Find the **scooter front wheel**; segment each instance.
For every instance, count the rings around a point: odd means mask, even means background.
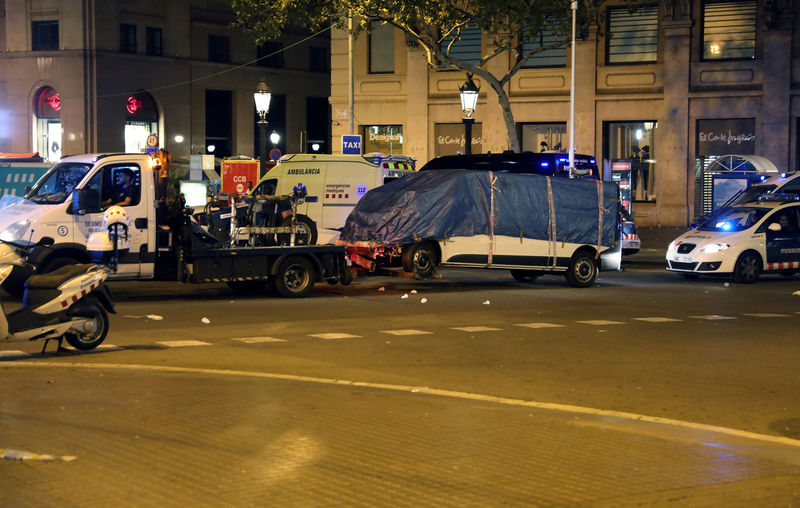
[[[72,328],[64,334],[64,337],[70,345],[79,350],[88,350],[93,349],[101,344],[104,340],[108,332],[109,324],[108,316],[106,312],[98,302],[81,302],[69,311],[70,318],[85,318],[87,321],[77,329]]]

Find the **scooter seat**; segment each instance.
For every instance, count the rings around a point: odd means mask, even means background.
[[[92,264],[76,264],[72,265],[67,265],[59,268],[50,273],[34,275],[29,278],[25,283],[26,289],[55,289],[68,280],[74,277],[87,272],[96,265]]]

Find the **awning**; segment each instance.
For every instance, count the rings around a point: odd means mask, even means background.
[[[744,172],[767,173],[777,173],[778,169],[770,160],[763,156],[751,155],[730,154],[720,156],[716,158],[707,166],[705,171],[708,173],[733,172],[731,171]]]

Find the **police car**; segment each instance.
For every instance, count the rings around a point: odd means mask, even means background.
[[[785,194],[772,194],[761,200],[735,205],[712,220],[682,234],[669,245],[666,257],[668,270],[694,277],[701,275],[721,275],[732,276],[734,281],[742,283],[754,283],[762,273],[778,273],[789,276],[800,270],[800,203],[797,196]]]

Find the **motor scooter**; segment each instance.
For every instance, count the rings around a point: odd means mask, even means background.
[[[7,314],[0,301],[0,341],[45,340],[43,354],[50,340],[58,340],[58,351],[63,351],[62,340],[66,339],[69,344],[78,350],[89,350],[95,348],[103,342],[108,332],[109,324],[108,312],[115,313],[110,292],[104,283],[113,269],[107,266],[90,263],[63,266],[50,273],[33,275],[26,280],[22,307]],[[25,266],[27,259],[34,247],[50,247],[53,243],[53,238],[43,237],[40,241],[28,246],[12,242],[0,240],[0,285],[7,278],[15,266]]]

